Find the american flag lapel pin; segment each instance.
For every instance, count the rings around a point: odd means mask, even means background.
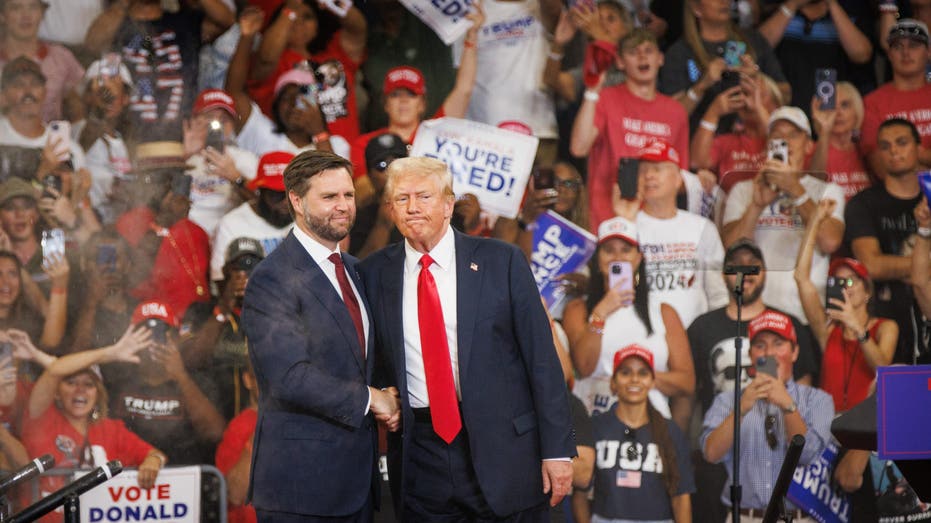
[[[473,271],[477,272],[478,270],[478,266],[476,263],[472,262],[470,264],[470,269]]]

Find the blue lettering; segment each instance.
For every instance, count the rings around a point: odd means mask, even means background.
[[[468,181],[469,184],[478,187],[482,187],[483,185],[485,170],[478,167],[472,166]]]
[[[122,517],[122,513],[120,507],[112,507],[107,510],[106,516],[108,520],[114,522],[119,521]]]
[[[463,155],[464,159],[470,162],[475,162],[480,155],[484,153],[484,151],[481,151],[475,148],[471,148],[467,146],[464,151]]]
[[[501,170],[506,173],[507,173],[511,172],[512,164],[512,158],[507,156],[506,156],[502,158],[501,165]]]
[[[152,507],[151,505],[147,507],[143,516],[143,520],[155,519],[159,519],[153,506]]]
[[[499,158],[497,154],[493,153],[488,153],[486,159],[485,166],[489,168],[496,168]]]
[[[496,192],[501,190],[505,185],[505,178],[500,174],[496,172],[489,172],[489,178],[487,188],[488,190]]]
[[[171,517],[170,513],[166,510],[166,505],[162,504],[160,505],[159,506],[159,513],[160,519],[168,519]]]
[[[174,518],[181,518],[187,515],[188,511],[188,506],[185,504],[179,503],[174,505]]]
[[[100,522],[103,518],[103,512],[100,508],[94,507],[89,509],[90,521],[91,523]]]
[[[437,151],[441,151],[444,145],[448,140],[438,136],[435,137],[436,145],[436,149]]]
[[[125,511],[125,521],[140,521],[141,507],[137,506],[128,506]]]

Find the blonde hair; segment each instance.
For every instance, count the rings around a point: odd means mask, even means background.
[[[703,73],[706,70],[709,64],[715,57],[706,51],[703,39],[700,34],[699,22],[694,12],[695,7],[702,0],[686,0],[683,5],[683,38],[695,56],[697,64]],[[727,29],[727,40],[732,40],[744,42],[747,46],[746,53],[756,60],[756,56],[755,51],[749,40],[737,26],[733,22],[729,22]]]
[[[858,130],[861,126],[864,118],[864,103],[859,91],[852,83],[843,80],[842,82],[838,82],[836,87],[838,94],[842,89],[851,98],[853,107],[856,117],[855,123],[853,128]]]
[[[385,172],[387,178],[384,195],[390,201],[393,197],[394,184],[399,177],[413,175],[422,178],[434,177],[439,183],[443,193],[450,197],[454,196],[452,185],[453,179],[447,164],[437,159],[425,157],[407,157],[393,160],[389,165]]]

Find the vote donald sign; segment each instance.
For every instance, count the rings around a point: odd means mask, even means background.
[[[484,211],[508,218],[516,217],[527,185],[538,143],[538,138],[468,120],[446,117],[421,123],[409,156],[424,156],[438,159],[446,163],[452,172],[454,192],[459,196],[468,193],[475,194]]]
[[[439,38],[448,46],[465,34],[472,24],[465,16],[470,10],[472,0],[400,0],[400,3],[416,16],[425,24],[435,31]]]
[[[89,491],[80,497],[81,521],[87,523],[108,523],[153,521],[177,523],[199,523],[200,515],[201,471],[199,467],[163,468],[159,473],[154,486],[148,490],[138,487],[137,470],[125,470],[119,475]]]

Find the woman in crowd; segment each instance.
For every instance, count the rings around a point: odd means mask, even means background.
[[[655,386],[649,393],[654,408],[668,419],[672,414],[669,404],[669,397],[693,394],[695,375],[685,330],[678,315],[672,307],[664,303],[651,315],[648,300],[647,278],[634,224],[625,218],[615,217],[599,225],[599,245],[589,265],[591,273],[587,297],[573,299],[566,306],[562,322],[568,335],[572,361],[581,379],[576,384],[575,393],[582,398],[590,412],[607,410],[612,400],[610,381],[613,371],[613,354],[618,346],[637,343],[649,349],[655,361]],[[612,262],[626,262],[631,269],[613,287],[609,285],[609,273]]]
[[[675,98],[682,103],[690,115],[690,128],[694,131],[700,119],[716,96],[722,91],[721,82],[723,73],[728,70],[739,72],[741,76],[755,78],[758,72],[762,72],[775,80],[785,99],[789,99],[790,87],[783,75],[777,59],[770,46],[758,32],[741,30],[733,21],[729,3],[718,0],[685,0],[683,14],[683,36],[667,50],[664,63],[659,76],[659,87],[662,92]],[[725,61],[725,53],[731,41],[744,49],[744,53],[735,52],[730,66]]]
[[[45,313],[30,304],[26,297],[22,266],[18,257],[10,251],[0,250],[0,329],[15,328],[23,331],[32,339],[37,339],[41,347],[48,349],[57,347],[64,336],[66,318],[68,277],[69,269],[66,259],[62,256],[48,257],[43,266],[51,280],[51,294],[47,302],[39,295],[36,299],[44,303]]]
[[[812,118],[818,137],[816,148],[809,165],[810,170],[816,172],[823,171],[827,173],[828,181],[834,182],[843,189],[847,201],[864,189],[873,185],[856,143],[864,116],[864,104],[859,92],[855,86],[848,82],[838,82],[836,88],[836,109],[832,110],[822,109],[820,100],[816,97],[812,101]]]
[[[665,419],[648,401],[648,393],[654,385],[653,354],[647,348],[634,344],[622,348],[613,355],[614,367],[611,379],[611,390],[619,400],[614,408],[594,417],[592,424],[595,445],[597,449],[591,521],[595,523],[637,520],[660,522],[691,523],[691,508],[690,495],[695,489],[686,438],[676,425]]]
[[[23,432],[23,441],[30,457],[50,453],[54,456],[58,467],[96,467],[116,458],[126,467],[139,467],[138,483],[141,488],[151,488],[160,469],[164,466],[167,459],[164,454],[127,429],[122,421],[108,418],[108,397],[97,364],[120,361],[140,362],[139,353],[150,345],[150,332],[144,328],[129,328],[115,345],[64,356],[50,363],[36,382],[29,398],[28,417]],[[61,487],[64,482],[63,477],[50,477],[42,479],[42,489],[47,493]]]

